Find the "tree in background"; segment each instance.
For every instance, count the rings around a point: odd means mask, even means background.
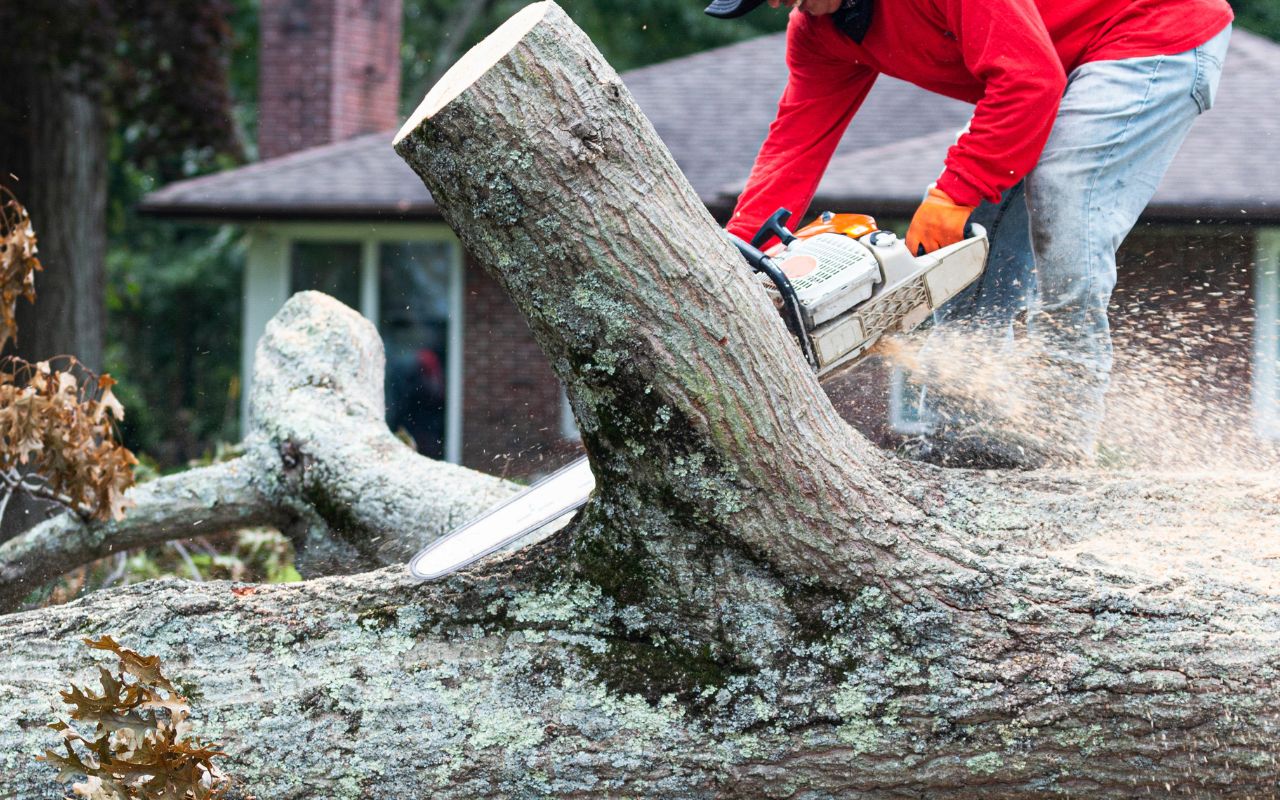
[[[225,55],[230,36],[226,6],[221,0],[175,3],[164,0],[67,0],[57,3],[27,4],[7,3],[0,7],[0,30],[7,32],[0,58],[0,173],[41,223],[45,267],[41,305],[19,310],[24,336],[18,352],[35,360],[73,352],[91,369],[103,367],[105,275],[108,243],[109,177],[115,170],[137,168],[166,180],[191,171],[189,165],[240,152],[233,129]]]
[[[766,9],[730,23],[705,16],[702,3],[695,0],[559,0],[561,6],[589,35],[616,68],[621,71],[682,56],[784,29],[787,15]],[[405,0],[404,42],[402,47],[404,104],[409,111],[416,106],[430,86],[454,60],[528,2],[522,0]]]
[[[127,504],[122,494],[133,485],[135,457],[117,442],[116,423],[123,418],[123,408],[110,391],[114,381],[106,374],[99,376],[81,366],[72,355],[33,363],[14,356],[0,357],[0,523],[15,496],[42,500],[79,514],[82,519],[120,519]],[[36,234],[27,211],[11,192],[0,187],[0,348],[19,335],[15,312],[19,300],[36,301],[35,273],[41,271]]]
[[[151,219],[133,211],[143,194],[168,182],[221,169],[233,164],[233,149],[202,146],[188,138],[159,148],[140,135],[139,123],[124,113],[109,121],[107,181],[107,368],[122,381],[117,393],[132,411],[121,429],[126,443],[162,468],[175,467],[212,449],[217,442],[237,440],[238,387],[243,249],[239,228]],[[565,0],[564,7],[587,28],[615,62],[631,68],[777,30],[785,25],[784,13],[761,13],[731,25],[704,16],[701,5],[677,0]],[[405,0],[403,62],[406,108],[417,105],[435,70],[444,68],[522,4],[525,0],[485,0],[464,4],[451,0]],[[258,14],[255,0],[227,0],[203,5],[207,13],[222,13],[226,28],[221,50],[226,60],[228,83],[219,91],[230,98],[231,111],[219,119],[233,128],[250,159],[256,152],[258,52]]]
[[[1275,0],[1229,0],[1237,16],[1236,25],[1280,42],[1280,4]]]

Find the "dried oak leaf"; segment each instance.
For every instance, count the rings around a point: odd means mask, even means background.
[[[108,634],[96,639],[84,639],[85,644],[91,648],[112,652],[118,657],[122,669],[143,683],[160,687],[171,692],[175,691],[161,670],[160,660],[158,656],[144,656],[119,644]]]
[[[0,350],[11,338],[16,338],[17,326],[15,317],[17,300],[23,298],[33,303],[36,297],[34,280],[35,272],[42,270],[37,254],[37,239],[27,211],[8,188],[0,186]]]
[[[22,488],[57,501],[90,519],[120,519],[130,503],[125,494],[134,482],[133,467],[138,463],[133,454],[118,441],[116,423],[124,418],[123,408],[112,392],[113,381],[108,375],[96,376],[72,358],[66,356],[55,365],[50,362],[29,363],[13,357],[0,361],[0,473],[25,475]]]
[[[64,753],[51,749],[38,759],[58,768],[60,782],[84,775],[85,780],[72,786],[73,795],[91,800],[220,800],[230,785],[213,760],[226,755],[219,747],[190,736],[189,704],[164,675],[158,657],[143,655],[120,645],[111,636],[83,640],[89,647],[114,653],[119,664],[116,672],[100,667],[100,693],[73,685],[60,695],[72,708],[71,719],[95,725],[92,739],[60,719],[49,726],[61,735]]]

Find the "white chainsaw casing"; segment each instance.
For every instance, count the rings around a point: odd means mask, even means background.
[[[793,284],[807,329],[813,329],[833,319],[871,296],[874,286],[882,279],[880,266],[869,248],[848,236],[834,233],[824,233],[809,238],[796,240],[774,259]],[[771,281],[765,278],[764,284],[777,303],[781,304],[781,296]]]
[[[821,375],[856,358],[876,343],[885,332],[908,332],[924,322],[931,313],[978,278],[984,269],[988,252],[986,232],[979,226],[974,226],[974,236],[921,257],[912,257],[902,240],[888,231],[876,231],[856,239],[832,232],[794,241],[787,247],[773,252],[773,258],[792,283]],[[777,306],[781,307],[781,295],[768,277],[761,276],[762,283]]]

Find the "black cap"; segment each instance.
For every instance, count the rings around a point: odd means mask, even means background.
[[[707,15],[723,19],[737,18],[746,15],[762,4],[765,0],[714,0],[704,9]]]

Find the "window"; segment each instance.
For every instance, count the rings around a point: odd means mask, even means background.
[[[290,292],[313,290],[325,293],[354,308],[359,309],[362,262],[362,245],[358,242],[296,241],[292,243],[290,258]]]
[[[300,223],[265,226],[257,231],[251,246],[246,283],[244,374],[246,383],[252,379],[253,350],[266,325],[287,298],[298,291],[317,290],[334,297],[374,322],[383,338],[387,362],[385,393],[388,427],[408,434],[423,454],[457,463],[461,459],[462,369],[462,262],[458,242],[444,225],[385,223],[377,225]]]
[[[1256,314],[1254,373],[1254,396],[1255,424],[1259,435],[1280,440],[1280,228],[1262,229],[1258,234],[1255,282]]]
[[[450,356],[449,342],[451,246],[443,242],[380,243],[379,250],[379,324],[386,352],[386,401],[388,426],[394,431],[403,431],[413,439],[421,453],[438,459],[445,455],[447,383],[445,368]]]

